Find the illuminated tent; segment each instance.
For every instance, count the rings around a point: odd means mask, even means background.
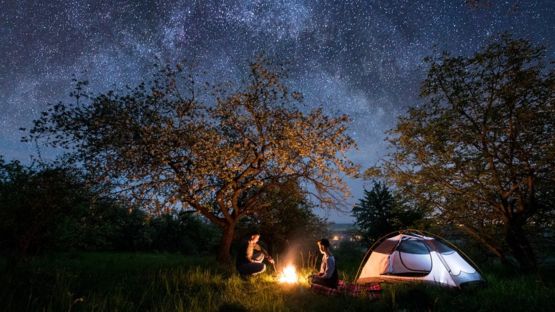
[[[464,284],[484,281],[477,269],[466,260],[461,255],[453,245],[430,236],[426,236],[417,232],[398,232],[390,234],[381,239],[369,250],[360,266],[356,283],[361,284],[372,282],[399,281],[418,281],[436,283],[444,286],[459,287]]]

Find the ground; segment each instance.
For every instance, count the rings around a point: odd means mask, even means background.
[[[504,310],[509,311],[555,311],[555,287],[553,271],[545,269],[541,274],[519,275],[495,266],[487,269],[485,273],[488,283],[485,287],[461,291],[424,285],[384,285],[381,299],[375,300],[342,296],[330,297],[312,293],[305,282],[295,286],[286,286],[278,284],[271,270],[259,276],[246,281],[233,272],[217,266],[212,257],[186,256],[177,254],[107,253],[59,253],[37,257],[14,268],[8,268],[5,261],[0,262],[1,273],[0,278],[0,310],[9,311],[237,311],[387,311],[395,310],[474,311]],[[342,278],[350,279],[357,269],[348,267]],[[308,274],[310,269],[303,269],[303,274]]]

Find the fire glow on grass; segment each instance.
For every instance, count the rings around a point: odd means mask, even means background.
[[[298,282],[298,277],[295,266],[291,264],[284,268],[279,277],[278,280],[280,283],[284,283],[293,284]]]

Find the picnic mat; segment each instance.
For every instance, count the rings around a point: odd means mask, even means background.
[[[348,284],[341,280],[338,283],[338,287],[335,289],[316,284],[311,284],[310,288],[313,292],[325,295],[339,295],[341,294],[351,296],[362,296],[373,299],[378,299],[381,297],[381,293],[382,289],[379,283],[366,284],[362,285],[356,284]]]

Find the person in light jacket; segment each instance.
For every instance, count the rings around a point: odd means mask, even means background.
[[[322,254],[322,259],[319,273],[313,275],[309,277],[310,284],[316,284],[331,288],[337,288],[338,282],[338,275],[336,262],[334,257],[330,250],[330,244],[329,240],[324,238],[325,239],[318,240],[317,242],[319,249]]]

